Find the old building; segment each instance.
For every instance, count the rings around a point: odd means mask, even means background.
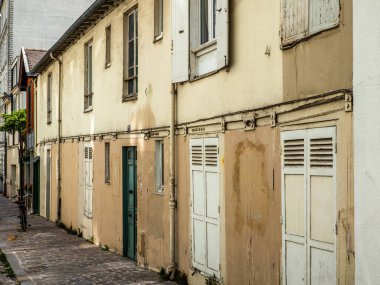
[[[353,284],[354,266],[352,103],[352,0],[312,1],[187,1],[122,1],[98,0],[70,28],[33,69],[37,74],[35,151],[41,162],[40,214],[52,220],[57,220],[82,232],[85,237],[107,246],[147,267],[177,269],[187,274],[190,284],[203,284],[205,279],[216,278],[223,284]]]
[[[380,284],[380,274],[378,267],[380,260],[377,253],[380,248],[379,230],[377,226],[380,222],[379,217],[380,198],[379,189],[380,181],[378,173],[379,167],[380,149],[378,144],[380,132],[377,120],[377,108],[380,103],[378,88],[380,83],[380,72],[379,68],[380,58],[378,51],[380,44],[379,34],[380,30],[379,21],[380,3],[376,1],[355,1],[353,3],[354,10],[353,17],[354,22],[353,33],[354,60],[353,71],[353,88],[355,96],[354,115],[354,136],[355,154],[354,158],[355,164],[354,170],[355,192],[355,222],[356,284]]]
[[[0,95],[11,94],[18,81],[19,72],[18,68],[19,64],[19,54],[22,47],[27,46],[36,49],[47,49],[51,47],[59,37],[74,21],[94,0],[64,0],[66,1],[54,0],[45,1],[39,0],[29,0],[26,2],[23,0],[0,0]],[[6,176],[5,187],[14,187],[10,184],[11,174],[6,171],[4,154],[6,145],[5,134],[0,134],[0,176]],[[5,106],[2,100],[1,112],[9,111],[10,107]],[[18,188],[18,175],[16,181],[16,188]],[[9,155],[13,157],[13,150]],[[7,102],[11,101],[3,97]],[[18,167],[16,162],[16,169]]]

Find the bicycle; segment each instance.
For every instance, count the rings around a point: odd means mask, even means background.
[[[26,201],[27,195],[24,194],[25,190],[23,189],[18,189],[19,195],[19,199],[18,203],[19,205],[19,216],[20,220],[21,230],[25,232],[27,228],[27,212]]]

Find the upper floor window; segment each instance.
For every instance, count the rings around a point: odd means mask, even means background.
[[[285,46],[295,42],[301,39],[328,29],[335,27],[339,25],[339,8],[340,10],[339,0],[322,1],[318,0],[284,0],[282,26],[282,45]]]
[[[16,87],[16,86],[18,82],[18,76],[17,61],[12,68],[11,73],[11,86],[12,88]]]
[[[84,94],[85,92],[84,99],[84,111],[88,111],[92,110],[93,106],[93,53],[93,41],[91,40],[85,44],[85,87]]]
[[[156,41],[162,38],[163,34],[163,0],[154,0],[154,38]]]
[[[138,92],[138,13],[137,8],[128,13],[124,17],[124,82],[123,101],[130,99],[136,99]]]
[[[47,124],[50,124],[52,121],[52,74],[50,73],[48,74],[47,83]]]
[[[110,25],[105,28],[106,37],[106,68],[110,66],[111,64],[111,25]]]
[[[23,91],[19,93],[18,96],[18,100],[19,102],[18,101],[19,110],[24,109],[26,109],[26,93],[27,92]]]
[[[200,7],[199,11],[200,17],[200,24],[199,22],[200,30],[200,43],[201,45],[206,43],[215,39],[216,17],[216,4],[217,0],[200,0]]]
[[[229,50],[228,46],[229,30],[229,0],[178,0],[172,2],[172,82],[181,82],[194,79],[217,71],[229,65]]]

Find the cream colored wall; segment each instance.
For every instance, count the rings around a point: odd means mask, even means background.
[[[138,6],[139,16],[139,92],[137,100],[122,103],[123,77],[123,14],[135,6],[136,1],[125,1],[90,30],[77,42],[62,55],[63,69],[63,136],[72,136],[80,134],[91,134],[104,132],[123,131],[130,125],[132,130],[168,125],[169,116],[170,76],[170,55],[169,18],[165,17],[164,30],[164,38],[157,43],[153,43],[153,11],[150,1],[140,1]],[[84,113],[84,46],[91,38],[93,42],[93,77],[94,83],[93,112]],[[110,68],[105,68],[105,28],[111,24],[111,64]],[[165,1],[165,13],[169,14],[169,2]],[[158,62],[152,63],[156,58],[160,58]],[[158,72],[157,68],[164,68]],[[59,66],[55,64],[55,70]]]
[[[37,129],[35,141],[36,143],[40,143],[42,141],[48,141],[57,139],[58,135],[58,105],[59,83],[59,64],[55,62],[50,66],[42,73],[38,76],[37,85],[37,100],[35,100],[36,120],[36,125]],[[51,94],[52,114],[52,120],[50,124],[47,124],[47,79],[49,74],[53,75],[52,76],[52,90]]]
[[[230,67],[229,71],[223,70],[218,73],[196,81],[178,86],[178,115],[179,122],[186,122],[215,115],[254,108],[271,104],[282,101],[282,52],[280,48],[280,1],[268,1],[252,0],[248,1],[232,0],[230,4]],[[268,45],[271,51],[270,56],[264,54]]]

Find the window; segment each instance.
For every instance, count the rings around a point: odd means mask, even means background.
[[[89,111],[92,110],[93,104],[92,100],[93,92],[93,45],[92,40],[85,44],[85,88],[84,103],[84,107],[85,111]]]
[[[47,87],[47,124],[51,124],[52,120],[52,74],[50,73],[48,74]]]
[[[200,12],[199,10],[200,16],[200,43],[201,45],[206,43],[215,39],[215,28],[216,20],[215,22],[216,10],[216,0],[199,0],[200,2]]]
[[[26,109],[26,93],[27,92],[23,91],[18,94],[18,102],[19,110],[24,109]]]
[[[228,0],[178,0],[172,2],[172,82],[176,83],[194,79],[217,71],[229,65],[229,50],[228,46],[229,30],[229,11]]]
[[[12,86],[10,87],[14,88],[17,84],[18,82],[18,75],[17,64],[17,60],[16,62],[12,68],[11,73],[12,73],[11,76],[12,81],[11,84]]]
[[[284,0],[283,10],[282,45],[285,46],[303,38],[320,32],[324,30],[332,28],[339,25],[339,0],[324,1],[314,0]]]
[[[106,142],[105,145],[105,183],[110,183],[110,143]]]
[[[154,0],[154,39],[157,40],[161,39],[163,34],[163,0]]]
[[[124,82],[123,101],[133,98],[136,98],[138,93],[138,14],[137,9],[135,9],[124,16]]]
[[[155,192],[157,193],[161,193],[163,192],[164,184],[164,145],[163,141],[159,140],[160,141],[155,141]]]
[[[105,31],[106,33],[106,68],[110,66],[111,64],[111,25],[107,26]]]

